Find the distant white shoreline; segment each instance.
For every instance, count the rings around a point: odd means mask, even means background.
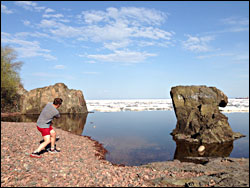
[[[86,100],[88,111],[110,112],[129,111],[158,111],[173,110],[172,101],[172,99],[108,99],[106,100]],[[234,112],[249,112],[249,99],[238,99],[232,98],[234,99],[228,99],[228,103],[226,107],[223,108],[219,107],[219,109],[223,112],[227,113]]]

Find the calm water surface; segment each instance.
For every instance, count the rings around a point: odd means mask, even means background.
[[[139,165],[157,161],[163,161],[177,159],[185,161],[183,158],[189,156],[197,157],[198,155],[197,151],[198,145],[192,145],[181,142],[176,143],[170,134],[176,125],[176,119],[174,111],[144,111],[140,112],[128,111],[123,112],[98,112],[86,114],[70,115],[61,115],[61,118],[55,120],[55,126],[78,135],[89,136],[93,139],[103,144],[108,152],[106,155],[106,159],[111,162],[116,164],[135,165]],[[233,142],[219,145],[208,145],[204,156],[216,157],[220,156],[241,158],[242,157],[249,158],[249,113],[224,113],[228,118],[229,123],[234,132],[239,132],[247,136],[239,139]],[[38,116],[20,116],[19,118],[15,117],[11,121],[36,121]],[[0,118],[4,121],[8,120],[5,118]]]
[[[127,111],[123,112],[115,112],[109,113],[97,112],[88,115],[87,123],[83,132],[82,135],[87,135],[100,142],[109,151],[106,155],[106,159],[111,162],[118,164],[133,165],[139,165],[154,161],[161,161],[173,159],[176,145],[171,136],[170,133],[174,128],[176,120],[174,111],[148,111],[138,112]]]
[[[150,162],[172,160],[175,158],[181,159],[183,155],[196,156],[197,146],[192,145],[188,145],[185,143],[176,143],[170,134],[176,125],[176,119],[174,111],[147,111],[137,112],[128,111],[124,112],[113,112],[109,113],[97,112],[89,114],[82,135],[90,136],[94,139],[99,141],[109,151],[106,155],[106,159],[111,162],[118,164],[133,165],[138,165],[145,164]],[[240,158],[241,157],[249,158],[249,113],[224,113],[228,118],[229,123],[234,132],[239,132],[247,136],[246,137],[236,140],[232,143],[228,143],[223,145],[215,145],[209,146],[214,153],[207,154],[207,156],[227,156]]]

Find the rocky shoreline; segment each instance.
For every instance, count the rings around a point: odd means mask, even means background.
[[[188,162],[181,162],[177,160],[162,162],[158,162],[140,166],[127,166],[115,165],[105,160],[105,154],[107,151],[97,142],[88,137],[75,135],[69,132],[54,127],[60,139],[55,144],[61,149],[61,153],[55,154],[44,152],[41,159],[30,158],[29,155],[39,144],[42,138],[36,127],[36,123],[31,123],[1,122],[1,186],[24,187],[22,186],[36,187],[43,186],[48,187],[52,186],[57,187],[69,187],[73,186],[88,187],[101,187],[105,186],[114,187],[133,187],[137,186],[144,187],[200,187],[198,186],[209,187],[213,186],[220,187],[249,187],[249,158],[201,158],[203,164],[196,164]]]
[[[200,160],[204,163],[202,164],[193,164],[185,162],[181,162],[177,160],[173,161],[161,162],[151,163],[147,165],[142,166],[148,167],[157,171],[166,170],[173,172],[172,178],[162,177],[159,179],[152,180],[157,184],[155,185],[164,186],[167,184],[172,184],[176,186],[197,187],[215,186],[216,187],[249,187],[249,159],[243,158],[204,158]],[[201,174],[196,177],[186,178],[180,178],[175,176],[176,173],[181,173],[183,172],[191,172],[197,174]]]

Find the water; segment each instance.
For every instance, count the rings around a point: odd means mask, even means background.
[[[197,149],[198,145],[179,142],[175,142],[170,134],[176,125],[176,119],[174,111],[141,111],[139,112],[129,111],[123,112],[98,112],[86,114],[68,115],[61,115],[61,118],[55,120],[55,126],[78,135],[89,136],[93,139],[103,144],[103,145],[108,152],[106,155],[106,160],[116,164],[135,165],[145,164],[150,162],[163,161],[178,159],[185,162],[184,158],[188,156],[197,156]],[[241,157],[249,158],[249,113],[224,113],[228,118],[229,123],[234,132],[239,132],[247,136],[234,141],[234,142],[216,145],[212,145],[206,146],[207,153],[203,155],[205,156],[215,157],[218,156],[242,158]],[[34,116],[25,116],[13,117],[11,121],[36,121],[38,115]],[[0,118],[4,121],[10,121],[10,119]]]
[[[82,135],[90,136],[94,139],[99,141],[109,151],[106,155],[106,159],[111,162],[118,164],[133,165],[139,165],[157,161],[163,161],[177,159],[184,161],[183,158],[187,156],[197,156],[197,145],[180,142],[176,143],[170,134],[176,125],[176,119],[174,111],[144,111],[138,112],[126,111],[124,112],[113,112],[109,113],[97,112],[88,115],[86,125]],[[224,113],[228,118],[229,123],[234,132],[239,132],[247,136],[246,137],[236,140],[232,143],[218,144],[207,146],[207,150],[212,152],[207,154],[207,156],[241,157],[249,158],[249,113]]]
[[[118,112],[106,113],[98,112],[88,115],[88,118],[86,126],[83,132],[83,135],[87,135],[100,142],[109,151],[106,155],[106,159],[111,162],[118,164],[133,165],[138,165],[156,161],[161,161],[173,159],[174,152],[176,146],[170,134],[175,125],[176,120],[174,111],[146,111],[138,112],[126,111],[124,112]]]
[[[234,148],[229,157],[242,158],[240,157],[249,158],[249,113],[225,113],[225,114],[228,118],[229,123],[232,128],[233,131],[235,132],[239,132],[245,135],[246,135],[246,137],[235,140],[233,144],[234,144]]]

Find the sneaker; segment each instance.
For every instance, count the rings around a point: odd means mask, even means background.
[[[41,158],[42,156],[41,157],[40,152],[32,152],[34,153],[30,154],[30,157],[37,158]]]
[[[55,148],[53,149],[50,148],[49,151],[51,153],[57,153],[61,151]]]
[[[48,144],[45,148],[45,149],[48,153],[51,149],[51,144]],[[54,146],[56,149],[56,144]]]

